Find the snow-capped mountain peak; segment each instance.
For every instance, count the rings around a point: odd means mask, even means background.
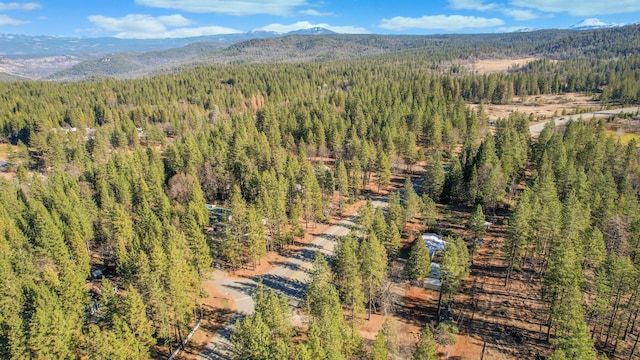
[[[512,32],[521,33],[532,32],[540,30],[537,28],[528,27],[525,27],[518,29]]]
[[[311,27],[313,28],[302,29],[289,32],[288,34],[303,35],[323,35],[336,34],[336,33],[330,30],[320,27]]]
[[[610,28],[615,27],[624,26],[624,24],[616,23],[606,23],[596,18],[587,18],[578,23],[575,24],[569,27],[570,30],[586,30],[606,28]]]

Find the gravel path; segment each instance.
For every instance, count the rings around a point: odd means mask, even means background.
[[[239,319],[254,312],[255,304],[251,297],[260,279],[267,288],[273,289],[285,295],[294,309],[300,306],[303,299],[304,291],[308,277],[307,270],[309,270],[316,253],[320,251],[329,256],[333,255],[336,239],[348,234],[355,225],[356,215],[349,217],[330,227],[322,234],[317,236],[308,244],[304,245],[301,249],[265,274],[251,279],[245,278],[228,278],[225,272],[216,269],[213,280],[209,280],[211,284],[221,289],[233,297],[236,303],[237,312],[233,319],[222,328],[199,356],[199,359],[228,359],[231,348],[230,338],[234,324]],[[381,198],[373,201],[375,207],[386,207],[386,198]]]

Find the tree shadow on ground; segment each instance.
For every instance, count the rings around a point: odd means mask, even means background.
[[[266,288],[274,290],[285,295],[290,302],[295,303],[299,303],[302,299],[306,285],[306,284],[298,280],[285,278],[281,276],[271,274],[267,274],[254,279],[256,282],[261,281]]]
[[[229,309],[215,309],[207,305],[203,305],[203,319],[209,319],[203,322],[198,331],[205,333],[205,337],[209,340],[209,336],[217,333],[228,341],[230,340],[231,331],[224,331],[229,323],[230,322],[235,322],[236,312]],[[183,354],[195,356],[199,355],[209,359],[223,359],[228,358],[228,354],[222,349],[207,348],[208,342],[197,344],[189,342],[183,351]],[[184,357],[182,356],[178,356],[179,359]]]

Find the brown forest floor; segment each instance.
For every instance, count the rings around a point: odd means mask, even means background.
[[[464,284],[461,293],[453,300],[453,314],[459,325],[460,333],[458,344],[453,349],[449,349],[449,359],[479,359],[485,345],[484,359],[535,359],[537,355],[549,355],[549,347],[545,335],[546,327],[539,325],[545,321],[546,312],[545,305],[540,299],[540,281],[529,272],[515,273],[508,290],[505,285],[506,270],[501,249],[503,245],[506,217],[502,215],[487,216],[488,221],[493,223],[488,230],[481,248],[474,254],[471,274]],[[449,215],[444,224],[447,228],[463,236],[468,234],[458,225],[469,216],[468,212],[449,207],[442,212]]]

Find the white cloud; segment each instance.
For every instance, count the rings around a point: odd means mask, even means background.
[[[540,18],[540,15],[539,15],[535,13],[530,10],[522,9],[507,8],[499,10],[503,13],[503,14],[512,18],[516,20],[517,21],[525,21]]]
[[[166,26],[156,18],[150,15],[138,14],[130,14],[120,18],[114,18],[101,15],[93,15],[88,17],[88,20],[103,30],[109,31],[124,32],[157,33],[166,31]]]
[[[15,19],[3,14],[0,14],[0,26],[9,25],[21,25],[30,23],[30,21],[24,21]]]
[[[249,15],[262,14],[283,16],[292,14],[294,8],[307,5],[306,0],[135,0],[136,4],[144,6],[158,8],[175,9],[188,12],[203,13],[213,13],[233,15]]]
[[[35,10],[41,8],[41,4],[33,2],[23,3],[14,2],[8,3],[0,2],[0,11],[6,11],[17,10],[30,11]]]
[[[89,29],[77,30],[81,32],[93,32],[108,31],[118,33],[114,36],[121,38],[137,38],[141,39],[158,38],[175,38],[201,36],[222,34],[237,33],[242,32],[235,29],[219,26],[183,27],[194,23],[190,20],[179,14],[155,17],[144,14],[130,14],[120,18],[113,18],[100,15],[89,16],[87,19],[98,27],[92,31]],[[167,27],[181,27],[176,29],[168,30]]]
[[[424,16],[419,18],[403,17],[398,16],[390,19],[382,19],[378,27],[385,29],[400,31],[410,29],[431,29],[454,30],[458,30],[466,28],[483,28],[503,25],[504,23],[501,19],[495,18],[487,18],[470,16],[452,15],[434,15],[432,16]]]
[[[313,24],[307,21],[300,21],[293,24],[286,25],[277,23],[268,25],[260,28],[254,29],[254,31],[271,31],[281,33],[285,33],[298,30],[308,29],[316,27],[324,28],[331,31],[338,33],[353,34],[363,34],[369,32],[365,29],[360,27],[348,26],[337,26],[331,25],[324,23],[317,24]]]
[[[164,16],[160,16],[157,18],[159,22],[165,25],[170,26],[185,26],[192,25],[194,22],[191,20],[186,18],[179,14],[172,14],[174,15]]]
[[[304,9],[306,10],[301,10],[297,13],[310,16],[331,16],[335,15],[334,13],[330,12],[320,12],[316,10],[312,9]]]
[[[483,11],[494,10],[499,6],[496,3],[484,4],[482,0],[449,0],[450,6],[453,9],[457,9],[457,10],[461,9],[472,10]]]
[[[561,1],[547,0],[511,0],[511,4],[517,6],[534,9],[544,12],[560,13],[565,12],[573,16],[586,16],[612,14],[625,13],[640,11],[640,1],[636,0],[619,0],[612,2],[597,0],[565,0]]]
[[[449,0],[450,8],[457,9],[483,11],[497,11],[518,21],[523,21],[537,19],[541,16],[527,9],[518,9],[505,7],[496,3],[491,3],[485,4],[483,0]],[[516,1],[512,1],[513,4]]]

